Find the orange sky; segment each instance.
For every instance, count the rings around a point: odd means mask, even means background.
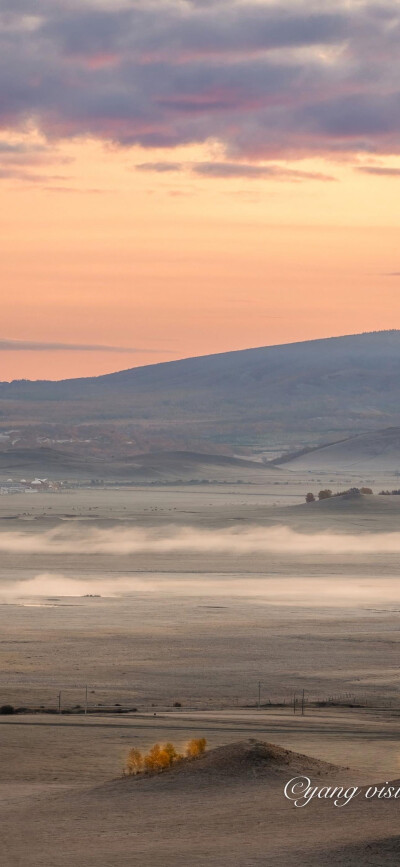
[[[4,0],[0,12],[0,280],[0,379],[82,376],[188,356],[360,331],[400,327],[399,190],[400,186],[399,3],[394,0],[218,0],[25,0],[21,3]]]
[[[353,164],[312,159],[294,163],[279,161],[281,167],[333,176],[334,181],[257,178],[211,178],[194,176],[191,166],[210,157],[210,147],[183,147],[172,155],[186,167],[177,173],[135,169],[143,163],[171,160],[171,151],[108,147],[91,140],[55,146],[52,165],[35,167],[35,180],[13,177],[1,182],[1,338],[35,342],[126,347],[133,351],[2,350],[0,379],[83,376],[188,356],[366,330],[400,327],[399,277],[392,273],[400,271],[398,193],[400,179],[359,173]],[[400,165],[399,159],[390,158],[390,165]]]

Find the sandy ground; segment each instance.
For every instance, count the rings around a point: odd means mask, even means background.
[[[273,748],[265,748],[242,740],[208,753],[197,761],[157,776],[118,780],[83,789],[57,786],[25,788],[18,796],[15,785],[10,787],[9,799],[2,809],[1,845],[8,864],[35,867],[61,867],[72,863],[112,867],[116,864],[173,865],[260,865],[353,865],[357,864],[394,865],[398,863],[399,841],[395,833],[398,811],[397,801],[366,801],[362,778],[345,768],[329,765],[323,761]],[[342,808],[336,808],[329,800],[314,800],[304,808],[297,808],[284,797],[284,787],[290,779],[306,775],[316,785],[360,786],[360,795]]]
[[[134,746],[144,751],[156,742],[172,742],[182,751],[187,741],[194,737],[206,736],[209,748],[251,737],[271,741],[285,748],[305,753],[314,758],[322,758],[334,764],[347,766],[372,779],[384,775],[388,780],[400,774],[400,717],[396,712],[359,709],[308,709],[304,718],[288,709],[280,712],[260,710],[168,712],[117,716],[73,717],[34,715],[0,718],[0,784],[4,793],[11,784],[35,786],[56,784],[84,786],[103,783],[122,774],[129,749]]]
[[[60,690],[64,710],[84,704],[86,684],[92,716],[52,716],[43,714],[0,717],[0,814],[6,867],[57,867],[72,863],[113,867],[117,864],[182,865],[341,864],[398,864],[396,804],[354,804],[332,817],[332,807],[322,803],[297,812],[282,796],[285,772],[261,778],[252,771],[244,776],[208,770],[200,786],[197,774],[127,783],[119,778],[130,746],[145,748],[158,739],[183,743],[192,736],[205,735],[213,748],[253,736],[337,765],[355,767],[372,782],[400,777],[399,589],[398,570],[400,547],[380,541],[380,534],[399,532],[400,497],[302,505],[304,490],[316,488],[297,476],[286,485],[263,487],[148,488],[116,491],[70,491],[62,494],[0,497],[0,704],[56,708]],[[291,531],[269,546],[227,547],[223,533],[271,532]],[[306,717],[294,716],[288,704],[305,688],[307,703],[321,700],[368,703],[366,710],[306,707]],[[140,548],[126,551],[124,533],[148,533]],[[286,702],[285,708],[255,711],[260,680],[262,702]],[[113,542],[107,551],[92,540],[107,533]],[[180,548],[173,540],[190,533],[196,541]],[[136,714],[118,714],[118,704],[139,709]],[[352,550],[342,540],[351,536],[356,540]],[[302,551],[296,533],[309,540]],[[317,534],[325,534],[328,541],[313,543]],[[116,712],[102,715],[105,704]],[[196,533],[212,533],[201,542]],[[176,700],[183,708],[173,713]]]

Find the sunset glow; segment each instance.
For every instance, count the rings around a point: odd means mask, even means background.
[[[399,7],[397,3],[348,2],[313,4],[300,0],[280,2],[105,2],[27,2],[4,4],[0,17],[0,82],[5,96],[0,110],[1,258],[1,379],[83,376],[188,356],[360,331],[400,327],[399,211],[400,163],[398,68]]]

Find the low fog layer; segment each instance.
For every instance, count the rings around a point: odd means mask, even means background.
[[[264,602],[311,605],[318,604],[336,605],[397,603],[399,583],[396,573],[380,577],[348,574],[345,564],[341,575],[326,575],[326,564],[340,555],[365,557],[367,561],[375,555],[400,553],[400,532],[354,534],[332,533],[299,533],[285,526],[263,528],[258,526],[209,530],[171,525],[158,530],[121,527],[103,529],[83,526],[68,525],[41,533],[10,531],[0,533],[0,551],[6,554],[42,555],[40,566],[33,561],[28,574],[15,568],[4,572],[1,581],[0,600],[9,602],[38,597],[77,597],[91,594],[116,597],[134,593],[154,593],[186,595],[260,597]],[[117,562],[117,572],[109,563],[108,568],[95,555],[115,557],[175,552],[197,552],[200,561],[186,571],[173,572],[174,566],[164,573],[158,564],[143,571],[141,564],[137,573],[129,574],[135,566],[135,560],[127,566]],[[244,555],[239,570],[231,574],[207,565],[206,553]],[[297,568],[308,556],[320,558],[320,575],[296,575]],[[272,563],[270,576],[268,555],[289,559],[289,574],[277,576]],[[67,555],[94,555],[89,576],[86,565],[83,575]],[[258,572],[247,572],[248,562],[244,556],[265,554],[265,562],[261,563]],[[46,567],[46,556],[60,555],[62,562]]]
[[[400,532],[351,534],[329,532],[317,533],[299,533],[286,526],[268,527],[251,526],[243,530],[232,528],[212,530],[207,529],[181,528],[171,525],[161,531],[126,528],[78,528],[69,526],[50,530],[42,533],[25,533],[18,531],[0,533],[0,552],[17,553],[67,554],[71,553],[115,555],[129,555],[137,553],[159,553],[193,551],[216,553],[248,554],[255,553],[281,553],[286,555],[317,554],[390,554],[400,553]]]
[[[265,575],[257,577],[236,576],[201,573],[176,575],[151,573],[141,576],[120,576],[112,577],[100,575],[70,577],[62,574],[42,573],[26,579],[4,583],[0,590],[0,601],[10,603],[22,601],[26,604],[57,604],[57,599],[64,597],[81,597],[87,595],[99,595],[103,597],[119,597],[147,593],[166,595],[202,597],[228,597],[258,598],[262,603],[314,606],[353,606],[391,604],[397,605],[399,594],[399,581],[397,577],[376,580],[346,576],[332,579],[321,576],[316,578],[282,577],[278,578]]]

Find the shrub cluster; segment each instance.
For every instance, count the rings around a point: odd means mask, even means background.
[[[12,705],[8,704],[7,704],[0,707],[0,714],[3,715],[11,715],[15,713],[15,709]]]
[[[305,499],[307,503],[315,502],[317,498],[320,500],[351,494],[360,495],[360,494],[367,495],[373,495],[373,490],[368,487],[364,487],[358,488],[354,487],[346,490],[340,491],[333,493],[331,489],[324,489],[319,491],[317,497],[311,492],[307,492]],[[381,494],[389,494],[389,491],[382,491]],[[390,493],[400,493],[395,491],[394,491]]]
[[[157,744],[153,745],[147,754],[143,755],[138,749],[132,748],[128,755],[126,771],[127,775],[135,775],[143,772],[162,771],[185,758],[195,758],[201,755],[205,750],[207,742],[205,738],[193,739],[187,744],[184,754],[178,753],[173,744],[169,742],[163,745]]]
[[[392,490],[383,490],[379,492],[379,495],[385,495],[383,496],[390,495],[400,495],[400,491],[399,489],[396,489]]]

